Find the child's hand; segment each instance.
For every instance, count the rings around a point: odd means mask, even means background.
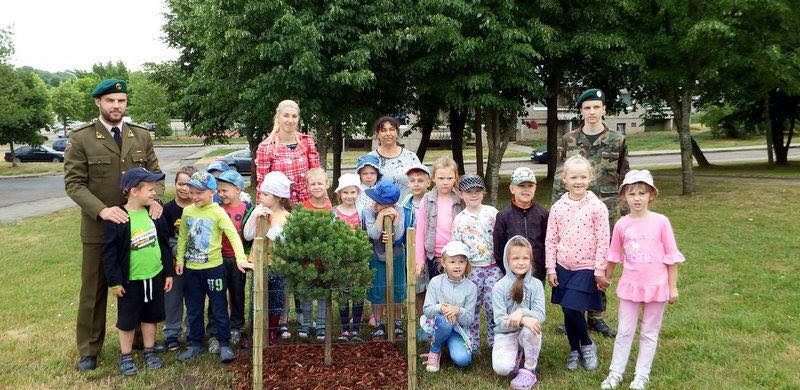
[[[524,317],[522,320],[522,325],[529,328],[530,330],[536,334],[540,334],[542,329],[541,324],[538,320],[532,317]]]
[[[176,263],[175,267],[175,271],[176,275],[181,275],[183,274],[184,264],[182,263]]]
[[[441,309],[442,313],[445,317],[451,324],[455,324],[457,320],[457,317],[459,310],[458,306],[447,304],[442,304]]]
[[[259,204],[259,206],[258,204],[254,210],[253,209],[252,215],[258,217],[266,217],[272,214],[272,210]]]
[[[120,285],[116,285],[118,286],[113,286],[109,287],[109,288],[111,292],[114,296],[119,298],[124,296],[123,295],[125,294],[125,289]]]
[[[547,277],[547,282],[550,287],[555,287],[559,285],[558,281],[557,276],[554,272],[553,274],[548,274]]]
[[[163,206],[158,202],[154,200],[150,202],[149,207],[149,214],[151,218],[151,219],[155,220],[159,218],[162,214],[163,210]]]
[[[522,321],[522,311],[518,309],[515,311],[510,315],[509,316],[506,321],[506,325],[510,327],[517,328],[521,327]]]
[[[415,272],[416,278],[420,278],[422,273],[424,270],[424,263],[422,264],[416,264],[416,268]]]
[[[672,304],[676,302],[677,302],[679,295],[677,287],[673,288],[670,288],[670,290],[669,303]]]
[[[165,280],[164,290],[165,292],[169,292],[172,289],[173,285],[173,278],[171,277],[166,277]]]
[[[603,291],[610,285],[610,283],[608,279],[605,275],[599,275],[595,277],[597,288],[598,290]]]
[[[240,272],[245,273],[247,269],[253,269],[253,264],[248,262],[237,262],[237,268],[238,268]]]

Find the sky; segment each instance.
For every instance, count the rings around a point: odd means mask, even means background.
[[[17,67],[28,66],[53,72],[76,69],[89,71],[94,63],[122,60],[130,70],[139,70],[146,61],[159,63],[177,58],[178,51],[169,47],[163,42],[164,33],[161,29],[164,22],[165,0],[100,1],[96,0],[0,0],[0,26],[12,30],[15,52],[10,62]]]

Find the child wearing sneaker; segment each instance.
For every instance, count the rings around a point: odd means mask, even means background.
[[[243,235],[246,241],[251,241],[255,239],[257,232],[257,222],[260,217],[267,217],[268,227],[266,238],[272,241],[283,234],[283,227],[290,213],[291,207],[290,199],[292,183],[285,174],[279,171],[272,171],[265,175],[260,185],[258,195],[258,204],[250,215],[243,229]],[[268,275],[264,275],[265,281],[265,294],[268,294],[268,329],[269,345],[277,345],[279,335],[283,339],[290,339],[291,335],[288,324],[288,306],[284,292],[284,277],[269,270]],[[253,309],[253,285],[251,282],[250,287],[249,311],[250,327],[252,329]]]
[[[144,349],[144,361],[148,370],[159,368],[164,364],[154,350],[156,324],[164,320],[164,293],[172,289],[172,256],[169,245],[169,227],[164,217],[152,220],[147,206],[156,198],[155,183],[164,179],[164,174],[151,172],[142,167],[128,169],[121,177],[120,187],[127,200],[122,210],[128,214],[128,221],[120,224],[109,222],[104,223],[102,259],[106,279],[112,294],[117,297],[118,316],[117,323],[121,353],[119,363],[120,372],[125,375],[137,374],[138,370],[133,360],[132,351],[135,327],[141,326]]]
[[[228,313],[227,290],[225,272],[221,248],[223,235],[229,239],[234,251],[238,271],[242,272],[252,266],[247,262],[242,243],[237,230],[226,213],[218,204],[213,202],[214,191],[217,187],[216,178],[207,172],[196,172],[188,182],[193,203],[185,208],[181,220],[175,269],[177,275],[184,274],[184,288],[187,310],[187,322],[189,329],[187,340],[188,347],[177,358],[181,361],[188,361],[198,356],[203,351],[202,344],[204,329],[203,311],[207,295],[211,307],[216,331],[216,338],[220,344],[219,358],[222,363],[232,362],[236,356],[230,347],[230,321]]]
[[[407,182],[410,193],[405,200],[401,201],[401,205],[404,212],[404,231],[411,227],[416,227],[416,217],[417,211],[422,200],[430,185],[430,169],[422,163],[418,163],[409,167],[406,172]],[[421,316],[424,301],[426,288],[429,281],[429,276],[427,270],[423,269],[416,279],[416,312]],[[430,336],[421,326],[417,332],[418,340],[428,339]],[[404,243],[407,238],[403,237]]]
[[[433,336],[430,351],[427,355],[426,370],[430,372],[438,372],[440,367],[440,359],[442,348],[446,345],[452,362],[460,367],[466,367],[471,363],[472,357],[469,329],[473,322],[473,316],[476,304],[477,287],[468,277],[471,271],[471,265],[468,259],[470,250],[465,244],[459,241],[450,241],[443,249],[442,265],[444,273],[436,276],[430,280],[426,293],[423,310],[426,317],[434,319]]]
[[[401,239],[395,239],[393,243],[393,259],[386,259],[385,247],[388,234],[384,231],[384,221],[387,216],[392,220],[393,238],[399,238],[403,235],[404,224],[401,208],[395,204],[399,201],[400,191],[397,185],[387,180],[381,180],[374,187],[365,191],[372,202],[372,207],[363,210],[363,220],[365,229],[373,247],[373,254],[369,264],[370,268],[374,270],[373,283],[368,292],[368,299],[373,305],[376,326],[372,336],[374,340],[386,340],[386,328],[383,322],[386,286],[386,271],[387,263],[394,267],[394,282],[393,291],[395,306],[387,308],[397,313],[394,329],[395,335],[399,337],[404,336],[404,330],[400,321],[402,310],[400,303],[404,302],[406,295],[406,284],[402,281],[406,279],[405,254],[405,245]]]
[[[650,172],[645,170],[631,170],[626,175],[619,189],[619,202],[628,205],[630,213],[619,220],[614,227],[608,257],[607,278],[611,279],[617,263],[623,264],[623,271],[616,290],[619,301],[619,328],[616,338],[608,376],[601,384],[601,389],[615,389],[622,380],[638,321],[639,311],[642,310],[642,316],[638,354],[634,376],[629,389],[644,389],[649,379],[650,370],[657,346],[662,321],[667,302],[674,303],[678,298],[677,280],[678,276],[678,264],[685,259],[677,247],[670,222],[666,216],[650,211],[648,206],[656,199],[658,192]]]
[[[337,187],[334,191],[340,204],[333,209],[335,217],[341,220],[350,226],[352,231],[361,230],[362,228],[360,215],[356,207],[355,202],[360,193],[360,180],[358,175],[350,173],[345,173],[339,178]],[[363,341],[360,336],[360,327],[363,311],[363,302],[354,301],[350,302],[341,302],[339,310],[342,330],[338,340],[344,342],[350,341],[354,342]]]
[[[578,369],[580,360],[586,370],[595,370],[599,365],[596,346],[589,336],[585,315],[586,310],[602,310],[602,302],[599,292],[605,289],[609,284],[605,274],[609,239],[608,210],[593,192],[588,189],[593,177],[593,171],[588,159],[578,155],[569,158],[564,162],[562,179],[567,190],[550,210],[546,240],[546,268],[548,284],[553,288],[551,303],[561,304],[570,351],[566,363],[566,368],[573,371]]]
[[[470,346],[473,353],[478,353],[480,345],[480,339],[481,307],[486,311],[488,344],[492,348],[494,341],[494,323],[491,292],[494,284],[503,276],[501,269],[495,262],[493,247],[493,232],[496,216],[498,212],[495,207],[482,204],[485,193],[485,185],[481,176],[469,174],[462,177],[459,182],[459,189],[466,208],[453,219],[453,236],[452,240],[464,243],[468,250],[468,259],[473,270],[469,275],[470,280],[478,286],[477,303],[474,308],[473,321],[470,325]]]
[[[537,382],[536,370],[542,343],[542,325],[545,320],[544,290],[541,281],[533,277],[535,264],[532,258],[532,247],[529,241],[522,236],[517,235],[511,238],[504,246],[503,259],[507,273],[494,286],[492,293],[493,310],[495,326],[495,340],[492,352],[492,367],[498,375],[506,376],[516,372],[515,377],[511,382],[511,388],[521,390],[527,390],[533,387]],[[523,360],[523,368],[518,367]]]

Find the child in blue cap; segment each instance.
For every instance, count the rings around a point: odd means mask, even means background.
[[[368,189],[373,188],[382,177],[379,166],[380,162],[377,156],[368,154],[359,157],[357,161],[356,172],[359,176],[360,180],[360,186],[359,184],[360,194],[356,201],[356,207],[359,212],[361,212],[371,206],[372,202],[371,198],[364,192]]]
[[[368,299],[373,305],[373,312],[376,319],[376,327],[372,336],[374,340],[382,340],[386,338],[386,328],[383,321],[386,285],[386,260],[385,245],[387,237],[383,229],[385,217],[392,220],[394,242],[393,246],[394,288],[394,303],[404,302],[406,294],[405,247],[402,238],[404,230],[403,210],[397,204],[400,194],[398,186],[389,180],[381,180],[374,187],[366,190],[366,194],[373,202],[372,206],[363,210],[364,225],[373,247],[373,255],[369,264],[370,268],[375,270],[373,282],[368,294]],[[394,332],[397,337],[404,337],[404,331],[400,320],[396,320]],[[400,318],[402,306],[396,304],[397,318]]]

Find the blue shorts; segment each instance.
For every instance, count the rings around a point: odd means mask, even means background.
[[[373,254],[369,264],[370,269],[374,270],[373,282],[371,287],[368,292],[368,300],[374,304],[381,304],[385,303],[386,286],[386,262],[378,260],[377,256]],[[405,254],[402,250],[394,255],[394,303],[405,302],[407,286],[406,273]]]

